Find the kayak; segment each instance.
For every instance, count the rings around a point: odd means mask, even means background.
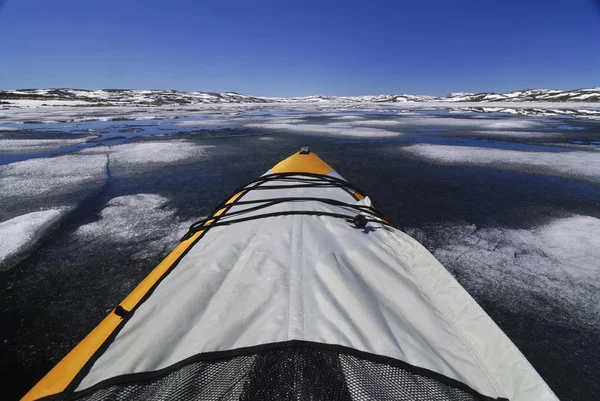
[[[448,271],[425,248],[387,218],[365,193],[352,184],[306,147],[256,179],[237,190],[206,219],[194,223],[178,245],[113,311],[24,396],[23,400],[49,399],[84,400],[385,400],[554,400],[558,399],[520,351]]]

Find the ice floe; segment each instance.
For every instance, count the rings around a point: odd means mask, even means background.
[[[0,185],[1,190],[0,197],[24,197],[41,196],[68,192],[83,184],[100,183],[105,180],[107,160],[106,154],[85,155],[81,154],[70,154],[56,157],[32,159],[0,166]]]
[[[468,289],[493,302],[499,302],[510,308],[529,308],[529,312],[551,314],[551,319],[561,319],[560,310],[568,310],[568,319],[578,315],[579,321],[600,326],[600,218],[576,215],[555,220],[532,229],[488,228],[465,224],[440,224],[408,231],[429,248],[443,265],[456,275]]]
[[[37,241],[42,237],[53,224],[57,222],[67,209],[64,208],[60,209],[53,209],[33,212],[18,216],[0,223],[0,270],[6,269],[10,267],[9,261],[22,254],[35,245]]]
[[[333,115],[329,114],[330,118],[337,120],[361,120],[363,117],[359,115],[347,115],[341,116]]]
[[[379,120],[365,120],[351,121],[350,124],[352,126],[365,126],[370,127],[368,126],[379,127],[392,127],[397,126],[402,124],[398,120],[386,119],[381,119]]]
[[[201,146],[185,140],[172,140],[170,141],[160,141],[133,143],[124,144],[110,147],[109,150],[111,159],[111,163],[123,164],[132,164],[136,165],[149,163],[162,165],[179,163],[200,157],[207,156],[207,150],[213,146]]]
[[[138,194],[117,197],[110,200],[101,212],[99,220],[79,227],[74,235],[84,242],[93,242],[114,243],[123,246],[131,246],[132,257],[142,259],[156,255],[171,249],[186,232],[192,221],[183,221],[177,217],[176,211],[168,206],[169,199],[156,194]]]
[[[133,168],[146,170],[172,164],[179,164],[197,160],[205,157],[210,146],[201,146],[185,140],[138,142],[111,146],[99,146],[82,150],[76,153],[47,158],[39,158],[8,164],[0,167],[0,197],[41,196],[68,192],[83,184],[102,183],[106,181],[109,171],[116,168],[118,172],[133,172]]]
[[[242,120],[234,118],[229,119],[212,119],[192,120],[178,121],[172,124],[176,126],[191,127],[210,127],[210,128],[226,126],[228,127],[233,126],[239,126],[242,122],[248,120]]]
[[[205,158],[208,154],[207,150],[214,146],[206,146],[198,145],[193,142],[184,140],[172,140],[168,141],[155,141],[127,143],[113,146],[102,146],[86,149],[79,153],[89,155],[103,155],[107,160],[109,171],[125,174],[129,174],[153,169],[162,166],[187,163],[199,160]]]
[[[555,175],[581,179],[600,183],[600,153],[591,151],[545,152],[519,151],[475,147],[423,144],[416,144],[401,148],[408,153],[435,162],[445,164],[472,165],[529,172],[548,175]]]
[[[74,139],[0,139],[0,152],[11,153],[17,153],[40,152],[53,150],[61,148],[61,147],[77,145],[85,142],[90,138],[78,138]]]
[[[533,118],[504,118],[488,119],[480,118],[474,119],[470,118],[450,117],[427,117],[422,116],[418,117],[412,117],[400,118],[396,120],[399,125],[406,126],[414,126],[430,128],[434,127],[439,128],[458,129],[456,128],[487,130],[507,130],[528,129],[533,129],[544,126],[547,123]]]
[[[314,124],[282,122],[268,123],[246,124],[245,128],[265,130],[276,132],[289,132],[301,134],[315,134],[336,136],[349,137],[378,138],[387,137],[393,137],[402,135],[402,133],[377,128],[363,127],[356,127],[349,123]]]
[[[473,131],[472,133],[479,136],[492,137],[499,137],[522,138],[542,138],[553,137],[563,135],[558,132],[542,132],[524,131],[502,130],[484,130],[482,131]]]

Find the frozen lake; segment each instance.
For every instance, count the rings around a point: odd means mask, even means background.
[[[382,208],[387,216],[424,244],[445,265],[518,346],[561,400],[593,400],[600,391],[596,373],[600,366],[600,120],[562,116],[512,116],[508,114],[399,109],[365,110],[233,109],[147,117],[127,114],[84,116],[71,107],[67,121],[47,113],[12,119],[5,113],[0,119],[0,320],[0,372],[12,386],[3,388],[3,396],[17,399],[78,342],[167,254],[192,222],[204,217],[236,188],[253,179],[302,146],[308,146],[351,182],[364,189]]]

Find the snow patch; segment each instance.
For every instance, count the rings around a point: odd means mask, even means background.
[[[33,247],[36,243],[47,231],[67,210],[66,208],[38,211],[22,215],[0,223],[0,271],[8,269],[8,259],[13,258],[25,252]]]
[[[600,152],[574,151],[570,152],[534,152],[460,146],[421,144],[416,144],[401,148],[402,150],[425,159],[444,164],[454,164],[473,165],[511,170],[524,171],[548,175],[556,175],[587,180],[600,183]]]

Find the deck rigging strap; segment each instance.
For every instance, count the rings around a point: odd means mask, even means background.
[[[207,230],[214,227],[223,226],[265,218],[289,215],[324,216],[343,219],[352,224],[357,228],[364,228],[367,223],[377,223],[397,229],[401,229],[383,217],[379,208],[375,206],[358,205],[340,201],[336,199],[315,197],[280,197],[236,202],[236,206],[255,205],[244,209],[222,213],[218,221],[211,217],[200,220],[192,224],[187,233],[183,236],[182,241],[187,239],[200,230]],[[352,194],[359,193],[364,194],[364,192],[353,186],[346,181],[332,176],[308,173],[276,173],[263,176],[234,191],[233,196],[241,192],[245,193],[257,190],[287,189],[294,188],[340,188]],[[307,201],[319,202],[344,208],[354,214],[348,214],[318,211],[298,211],[292,210],[275,212],[235,218],[232,216],[239,216],[284,203],[303,202]],[[210,216],[214,216],[218,212],[227,206],[223,204],[217,207]],[[291,182],[294,184],[270,185],[263,185],[275,182]]]

